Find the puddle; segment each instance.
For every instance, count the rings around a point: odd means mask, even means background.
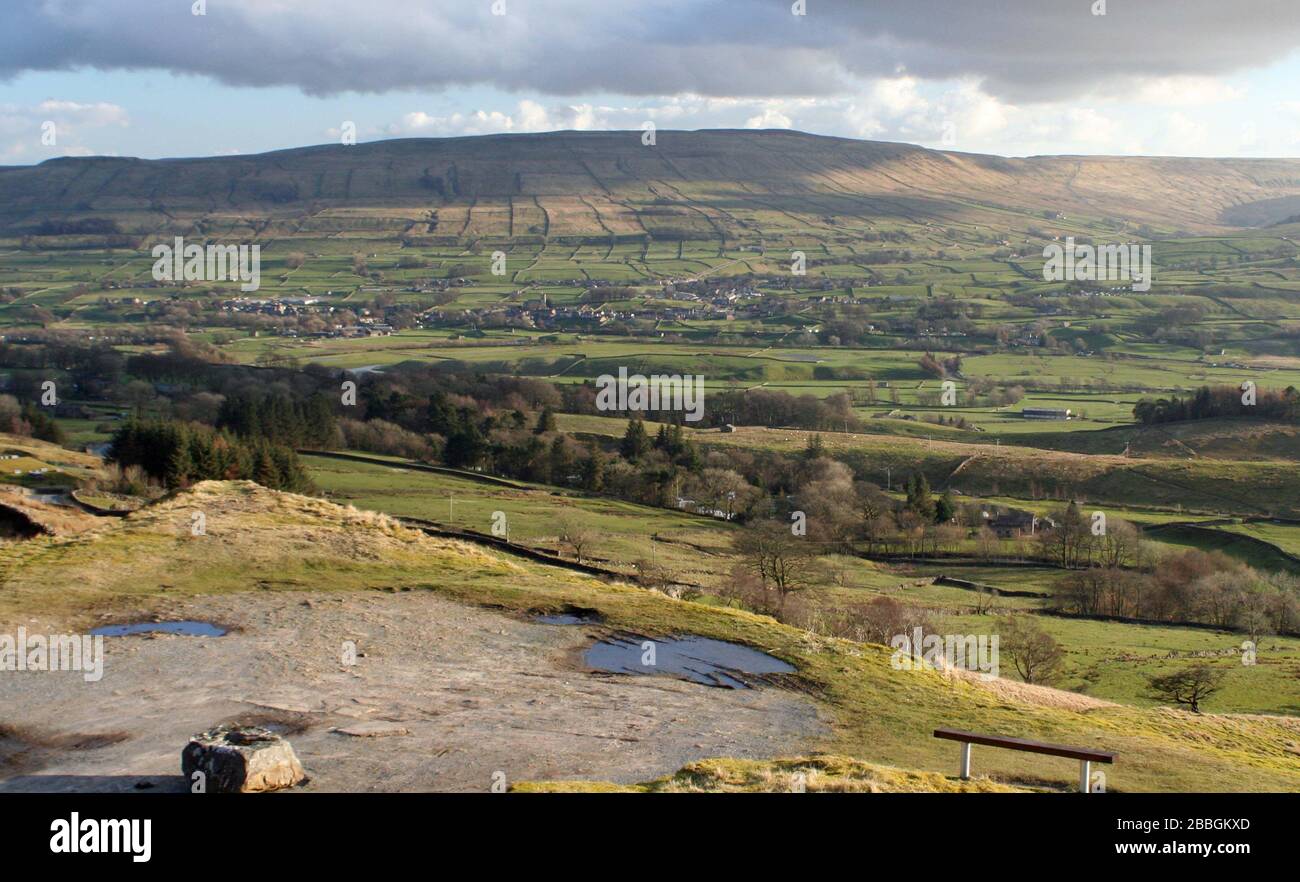
[[[745,676],[796,672],[794,667],[764,652],[736,644],[703,637],[691,636],[650,641],[646,638],[619,636],[596,643],[585,652],[584,661],[588,667],[612,673],[641,674],[673,674],[707,686],[737,689],[750,688],[751,684]],[[642,645],[648,641],[654,644],[654,665],[641,664],[648,651]]]
[[[570,607],[561,612],[552,614],[536,614],[532,616],[533,621],[544,624],[566,626],[597,624],[603,621],[602,617],[595,610]]]
[[[92,630],[90,634],[116,637],[144,633],[166,633],[187,636],[220,637],[227,633],[226,629],[208,622],[198,621],[175,621],[171,622],[151,622],[103,626]]]

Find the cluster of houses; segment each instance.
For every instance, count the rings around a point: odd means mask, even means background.
[[[471,287],[476,284],[472,279],[461,277],[442,279],[432,279],[421,281],[404,289],[407,293],[419,293],[440,292],[463,287]]]
[[[265,299],[241,298],[222,301],[220,305],[221,310],[228,313],[259,314],[277,316],[294,316],[320,312],[333,312],[333,307],[321,303],[320,299],[308,297],[292,297]]]
[[[292,328],[284,330],[281,335],[292,338],[354,338],[388,336],[395,332],[392,326],[363,318],[357,324],[351,325],[336,324],[328,329],[310,332],[304,332]]]
[[[705,302],[719,304],[732,304],[750,298],[762,297],[762,292],[749,283],[722,283],[697,279],[693,280],[662,282],[659,295],[666,299]]]
[[[266,299],[238,298],[222,301],[220,307],[223,312],[234,314],[252,314],[279,317],[292,317],[312,315],[330,315],[336,311],[336,307],[314,297],[286,297]],[[329,328],[313,331],[305,331],[292,327],[268,332],[286,337],[299,338],[347,338],[391,335],[394,331],[393,326],[385,322],[382,317],[371,315],[369,309],[363,309],[360,317],[355,324],[333,323]]]

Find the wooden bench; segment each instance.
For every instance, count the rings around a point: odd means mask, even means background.
[[[1090,792],[1091,763],[1096,762],[1109,764],[1114,762],[1116,754],[1111,752],[1053,744],[1012,737],[979,734],[967,731],[939,727],[933,732],[934,737],[961,742],[960,778],[970,779],[971,755],[971,745],[977,744],[1035,753],[1046,754],[1076,759],[1080,760],[1080,792]]]

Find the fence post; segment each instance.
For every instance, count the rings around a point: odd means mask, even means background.
[[[961,746],[960,778],[965,780],[970,778],[971,755],[971,748],[972,746],[970,742],[963,742]]]
[[[1086,793],[1090,793],[1090,774],[1091,762],[1088,760],[1080,760],[1080,791]]]

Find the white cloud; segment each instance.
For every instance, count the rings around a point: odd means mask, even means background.
[[[792,121],[790,117],[773,107],[764,108],[762,113],[751,117],[745,121],[745,128],[754,129],[788,129],[792,127]]]
[[[1171,143],[1182,145],[1181,151],[1193,151],[1203,146],[1207,139],[1208,129],[1204,123],[1196,121],[1179,110],[1166,115],[1168,139]]]
[[[1130,98],[1139,103],[1164,106],[1200,106],[1241,99],[1245,93],[1244,89],[1217,78],[1205,76],[1175,76],[1141,80]]]
[[[6,139],[0,147],[0,155],[7,161],[38,161],[58,156],[77,156],[100,155],[86,139],[97,131],[109,128],[126,128],[130,126],[129,114],[121,106],[106,102],[84,103],[67,100],[48,99],[32,105],[0,104],[0,135]],[[45,143],[51,135],[54,143]]]
[[[1115,121],[1092,108],[1081,107],[1069,109],[1065,113],[1068,129],[1065,135],[1072,142],[1086,144],[1101,148],[1114,147],[1118,142],[1121,132]]]
[[[926,110],[929,104],[917,91],[917,80],[910,75],[876,80],[870,91],[871,102],[889,114],[897,116]]]

